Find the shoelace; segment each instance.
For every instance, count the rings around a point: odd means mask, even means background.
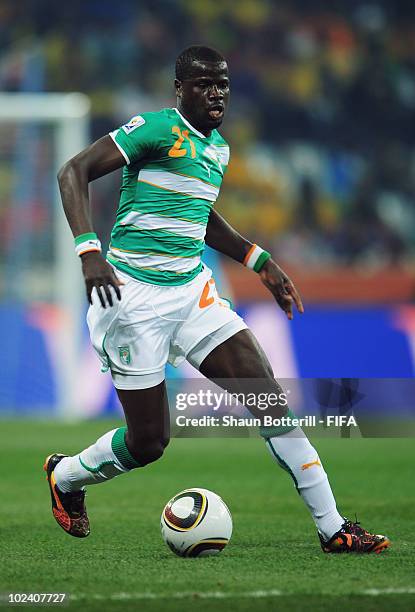
[[[369,538],[369,542],[372,539],[371,534],[366,530],[360,526],[360,522],[357,519],[357,515],[355,515],[355,519],[356,519],[354,523],[349,520],[349,527],[352,534],[358,537],[357,542],[355,539],[355,544],[359,549],[364,547],[368,542],[367,538]]]

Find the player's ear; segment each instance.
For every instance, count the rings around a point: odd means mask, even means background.
[[[175,79],[174,83],[175,83],[176,96],[180,98],[182,95],[182,83],[180,80],[176,79]]]

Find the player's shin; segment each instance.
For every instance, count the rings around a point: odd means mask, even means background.
[[[111,479],[136,467],[140,467],[139,463],[133,458],[127,447],[125,440],[126,426],[106,433],[93,444],[75,456],[65,457],[59,462],[54,471],[55,480],[59,490],[65,493],[79,490],[88,485],[101,483]]]
[[[290,474],[299,493],[311,513],[317,529],[326,540],[332,537],[342,526],[344,518],[339,514],[326,472],[316,451],[300,428],[296,427],[289,430],[266,438],[266,443],[275,461]]]

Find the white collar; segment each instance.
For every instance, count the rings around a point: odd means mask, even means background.
[[[174,107],[173,109],[180,117],[185,124],[197,135],[201,138],[205,139],[207,137],[202,133],[200,132],[189,123],[186,118],[182,115],[178,109]]]

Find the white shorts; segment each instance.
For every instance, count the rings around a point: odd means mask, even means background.
[[[114,295],[114,306],[103,309],[94,288],[92,295],[93,303],[88,310],[87,319],[92,343],[103,365],[102,371],[110,369],[115,387],[121,389],[140,389],[155,386],[164,380],[166,362],[176,366],[186,359],[197,368],[213,349],[247,326],[241,317],[230,308],[228,302],[219,297],[209,268],[205,266],[195,279],[181,286],[159,286],[141,282],[115,269],[116,274],[125,284],[120,287],[122,298],[120,302]]]

